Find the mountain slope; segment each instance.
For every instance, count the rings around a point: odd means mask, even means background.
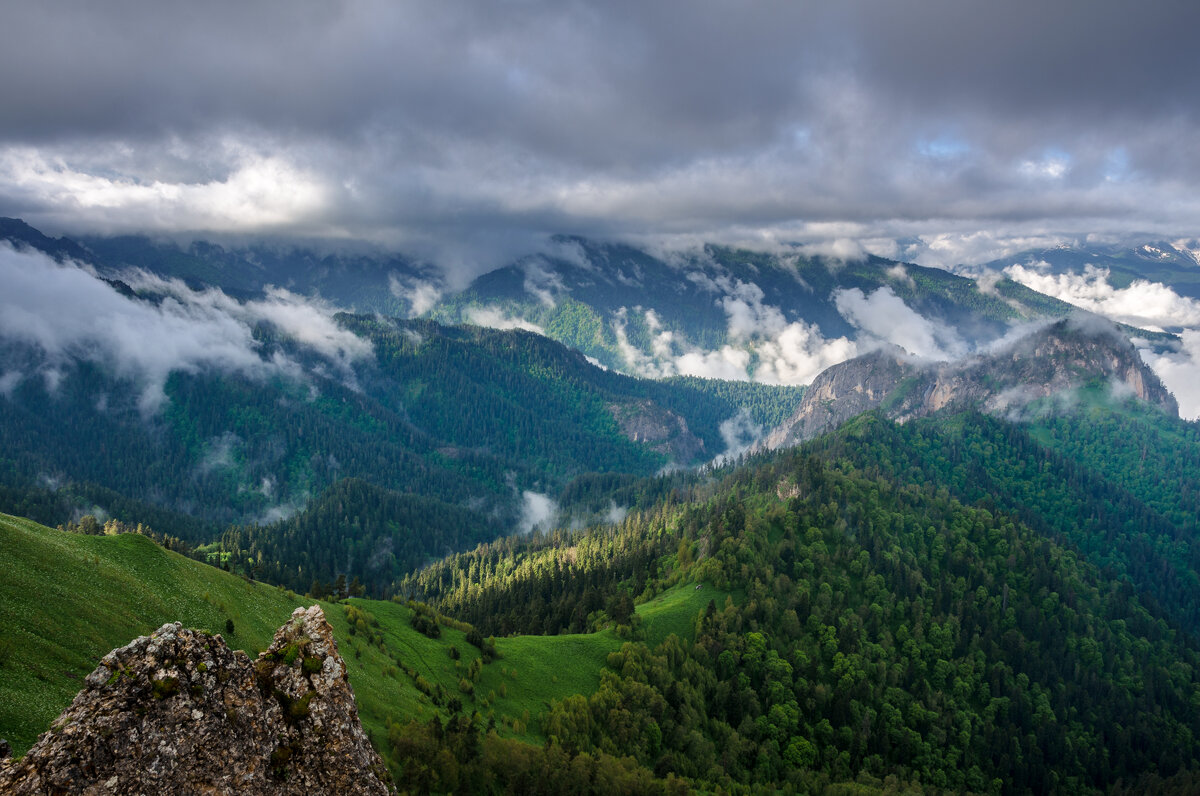
[[[69,702],[106,652],[171,621],[223,636],[230,646],[256,654],[270,645],[274,623],[284,623],[296,608],[314,604],[281,589],[244,579],[167,551],[140,535],[90,536],[53,530],[22,519],[0,515],[0,539],[12,568],[0,584],[0,734],[22,755]],[[471,633],[469,626],[439,616],[423,624],[417,618],[430,615],[400,603],[357,599],[339,603],[319,601],[342,654],[364,728],[395,777],[414,784],[440,751],[438,776],[453,776],[444,762],[467,747],[446,748],[451,738],[470,740],[472,750],[484,743],[498,759],[489,781],[503,777],[570,777],[552,750],[543,756],[543,714],[550,702],[596,691],[605,660],[621,643],[611,630],[582,636],[512,637],[490,643]],[[653,774],[598,754],[592,771],[615,782],[635,779],[641,783],[629,792],[665,793]],[[660,606],[652,620],[673,627],[690,619],[685,606]],[[405,756],[430,733],[436,717],[438,729],[433,753],[413,760]],[[490,725],[499,734],[482,737]]]
[[[614,368],[650,375],[726,373],[768,382],[805,383],[822,368],[853,355],[855,340],[880,339],[924,347],[923,356],[935,350],[959,353],[1003,335],[1012,321],[1066,315],[1069,306],[1005,279],[984,284],[948,272],[873,257],[851,262],[792,254],[765,254],[710,245],[695,253],[658,257],[634,247],[561,237],[550,254],[533,256],[485,275],[429,312],[431,317],[455,323],[470,322],[491,325],[528,324]],[[920,338],[892,337],[906,326],[919,329]]]
[[[1140,448],[1141,439],[1114,437],[1100,445],[1093,441],[1089,456],[1081,457],[1045,434],[1048,428],[1069,438],[1076,433],[1087,439],[1089,428],[1119,423],[1128,416],[1150,423],[1149,410],[1130,400],[1123,403],[1097,397],[1092,411],[1062,411],[1021,425],[974,413],[928,417],[898,425],[871,412],[806,445],[803,450],[894,482],[935,485],[966,504],[982,506],[1015,518],[1042,535],[1077,551],[1114,581],[1128,582],[1155,611],[1189,634],[1200,638],[1200,526],[1195,513],[1188,514],[1195,500],[1193,486],[1200,475],[1200,438],[1180,421],[1159,414],[1153,421],[1159,432],[1188,434],[1189,439],[1171,443],[1161,440],[1163,453],[1182,460],[1168,480],[1153,465],[1131,464],[1128,448]],[[1123,476],[1097,465],[1104,460],[1131,471]],[[1160,490],[1146,487],[1150,480],[1167,483]]]
[[[857,775],[872,783],[890,775],[957,791],[1016,793],[1095,793],[1120,778],[1197,768],[1200,758],[1194,700],[1200,691],[1194,638],[1172,630],[1160,610],[1127,581],[1115,580],[1073,549],[1069,540],[1021,522],[982,481],[992,501],[972,508],[899,457],[882,436],[859,450],[865,462],[880,456],[894,468],[859,470],[847,450],[859,437],[848,435],[842,448],[801,447],[728,471],[717,485],[698,484],[680,510],[641,532],[595,531],[555,542],[481,549],[411,578],[427,597],[465,616],[487,616],[490,606],[513,606],[496,620],[513,624],[545,614],[571,621],[573,609],[618,611],[623,590],[650,600],[664,585],[695,580],[742,596],[695,612],[688,643],[630,644],[608,659],[609,671],[596,695],[557,703],[546,721],[569,750],[635,755],[642,764],[723,787],[784,782],[809,791]],[[659,551],[641,557],[633,543],[639,538]]]
[[[1115,289],[1125,289],[1138,280],[1162,283],[1169,286],[1182,296],[1200,299],[1200,270],[1194,248],[1189,248],[1184,242],[1175,243],[1152,241],[1132,246],[1119,244],[1111,245],[1088,244],[1029,250],[987,263],[984,267],[1000,271],[1012,265],[1031,267],[1057,274],[1084,274],[1089,267],[1108,271],[1108,283]]]
[[[1058,321],[987,354],[958,361],[935,363],[916,362],[896,350],[880,350],[832,367],[821,374],[809,388],[796,412],[766,437],[764,445],[771,449],[789,446],[832,430],[860,413],[878,408],[891,418],[906,420],[944,410],[976,409],[999,415],[1019,415],[1031,403],[1062,395],[1090,383],[1112,384],[1177,418],[1179,406],[1156,375],[1145,364],[1134,347],[1116,328],[1094,319],[1069,319]]]
[[[365,478],[383,488],[406,491],[516,524],[524,491],[553,494],[573,478],[591,471],[649,474],[668,464],[692,464],[712,458],[732,443],[724,424],[745,409],[767,420],[799,399],[797,389],[679,382],[666,384],[642,382],[596,368],[579,355],[541,336],[476,328],[453,329],[426,322],[339,314],[311,333],[311,308],[278,303],[253,305],[265,313],[253,323],[238,314],[252,309],[216,294],[156,282],[128,297],[80,272],[77,277],[109,302],[112,310],[172,329],[190,341],[196,314],[211,314],[197,329],[238,327],[245,336],[236,367],[210,360],[160,363],[121,346],[105,350],[104,329],[93,329],[72,345],[55,348],[39,337],[1,343],[0,472],[8,507],[37,504],[40,519],[60,523],[71,516],[50,491],[69,485],[82,513],[98,507],[133,522],[142,521],[117,503],[134,502],[160,509],[156,529],[196,541],[212,541],[212,524],[288,517],[341,478]],[[274,323],[284,312],[296,313],[300,323]],[[81,448],[103,453],[79,457]]]

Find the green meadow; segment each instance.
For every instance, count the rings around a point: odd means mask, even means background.
[[[254,655],[268,646],[275,630],[295,608],[315,602],[283,589],[245,579],[174,553],[139,535],[89,536],[54,530],[20,518],[0,514],[0,545],[5,563],[0,585],[0,736],[9,740],[16,754],[23,754],[69,703],[105,653],[170,621],[224,636],[231,645]],[[477,714],[500,735],[539,744],[545,741],[539,719],[555,700],[596,691],[608,655],[623,643],[611,629],[587,635],[523,636],[495,639],[498,657],[485,664],[481,652],[454,623],[442,623],[439,638],[429,638],[412,627],[413,610],[396,602],[356,599],[340,603],[321,602],[347,665],[364,727],[383,754],[388,724],[444,717],[454,708]],[[698,590],[689,583],[661,594],[637,608],[646,640],[653,645],[671,633],[690,639],[696,615],[712,600],[723,606],[726,594],[706,585]]]

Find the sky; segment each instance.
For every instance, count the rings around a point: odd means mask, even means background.
[[[44,1],[8,5],[0,39],[0,215],[15,216],[54,234],[146,232],[183,236],[281,236],[370,241],[468,271],[487,270],[554,233],[686,244],[702,240],[767,245],[788,241],[943,265],[980,261],[1069,237],[1143,235],[1168,239],[1200,236],[1200,49],[1196,45],[1200,6],[1183,0],[1137,3],[1088,0],[785,2],[354,1],[215,2]]]

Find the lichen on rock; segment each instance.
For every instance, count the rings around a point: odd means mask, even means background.
[[[319,606],[297,609],[257,660],[228,647],[221,637],[169,624],[106,655],[73,702],[22,760],[0,762],[0,792],[19,794],[52,793],[114,794],[133,793],[384,794],[392,791],[385,767],[365,736],[331,628]]]

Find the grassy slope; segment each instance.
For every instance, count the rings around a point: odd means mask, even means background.
[[[93,537],[60,532],[23,519],[0,514],[0,548],[6,557],[0,585],[0,735],[22,755],[82,687],[82,679],[106,652],[173,620],[210,632],[224,632],[226,619],[234,621],[236,633],[227,641],[253,655],[265,647],[295,607],[313,602],[273,586],[250,582],[166,550],[142,536]],[[458,629],[443,627],[440,639],[429,639],[410,628],[410,609],[390,601],[352,600],[375,621],[370,638],[351,629],[342,605],[322,603],[348,667],[364,727],[373,738],[383,742],[389,718],[399,722],[444,714],[405,672],[405,666],[485,718],[494,717],[498,733],[540,744],[544,739],[537,719],[553,700],[596,690],[607,654],[620,647],[621,641],[611,630],[589,635],[502,638],[495,643],[502,657],[483,667],[469,696],[459,686],[479,652]],[[706,585],[699,591],[689,584],[664,593],[638,609],[652,643],[673,632],[690,638],[694,616],[713,598],[722,606],[726,596]],[[451,646],[459,650],[459,660],[451,658]]]
[[[709,601],[715,602],[717,610],[723,609],[727,598],[732,596],[737,603],[738,597],[729,592],[719,590],[707,583],[698,586],[686,583],[661,593],[636,608],[638,615],[642,618],[645,629],[645,642],[652,647],[662,642],[669,635],[673,633],[686,641],[691,641],[695,635],[695,617],[707,608]]]
[[[269,645],[274,631],[300,602],[274,588],[248,582],[166,551],[142,536],[95,537],[63,533],[20,519],[0,514],[0,550],[4,550],[4,571],[0,586],[0,649],[8,651],[0,656],[0,736],[7,737],[21,754],[69,703],[103,654],[172,620],[212,632],[224,632],[227,617],[236,625],[230,643],[253,654]]]

